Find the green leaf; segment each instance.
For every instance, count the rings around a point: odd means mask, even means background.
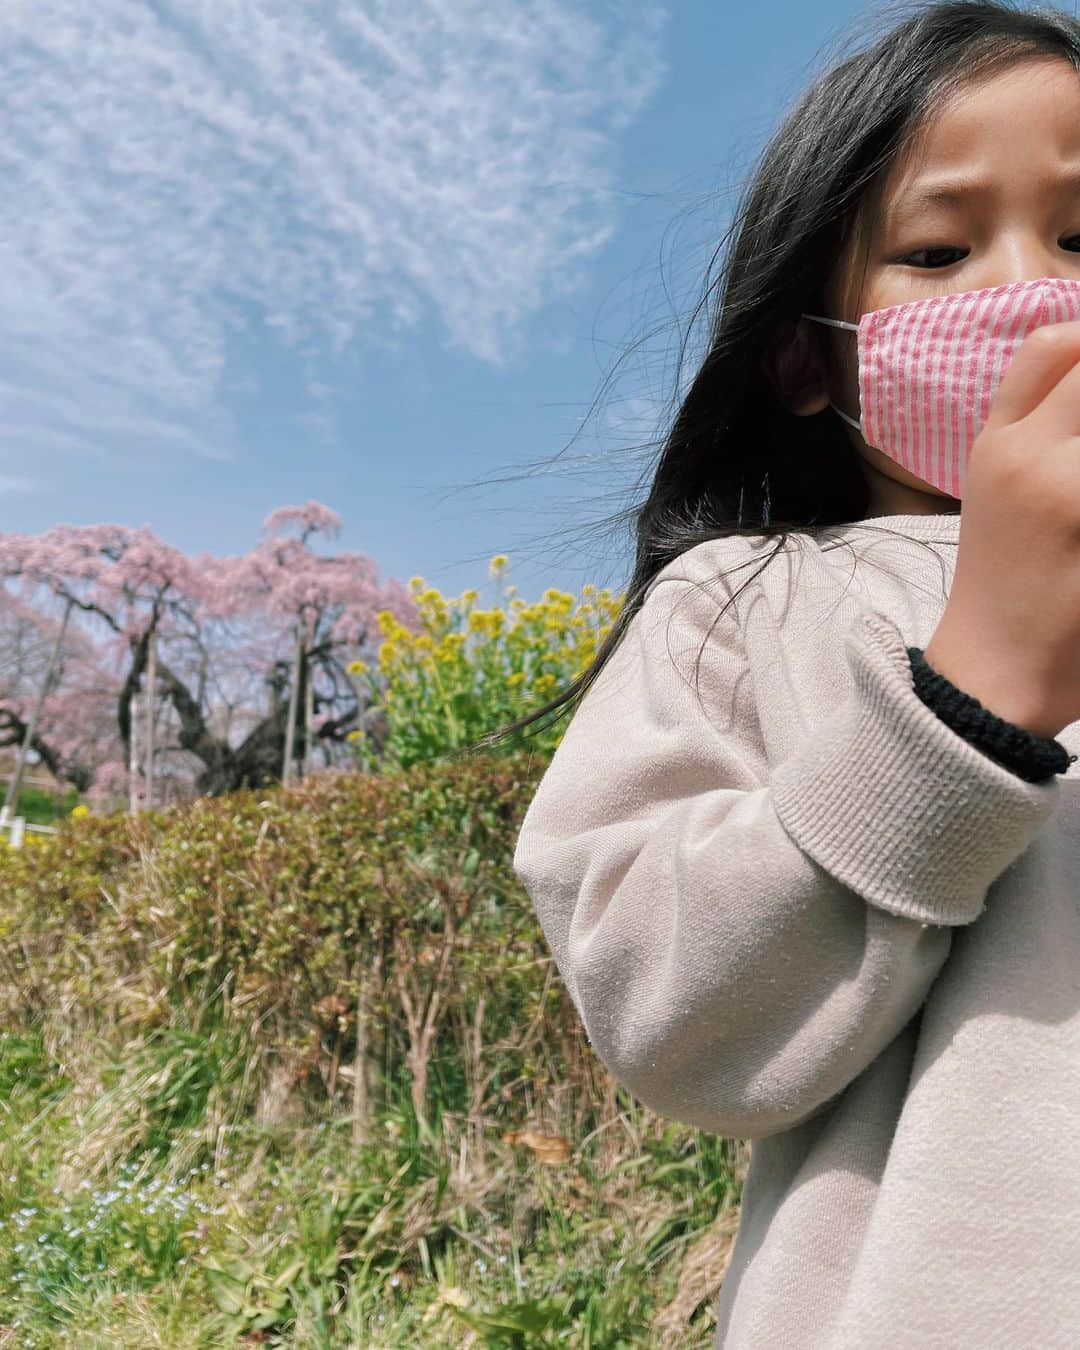
[[[518,1337],[538,1334],[563,1322],[568,1304],[568,1299],[545,1298],[538,1300],[529,1300],[487,1312],[458,1308],[451,1305],[452,1312],[473,1329],[482,1332],[493,1334],[501,1340],[505,1338],[499,1333],[515,1333]]]
[[[230,1315],[240,1314],[245,1304],[246,1282],[238,1283],[225,1272],[206,1266],[205,1272],[212,1297],[221,1311]]]
[[[283,1290],[294,1280],[301,1270],[305,1268],[306,1261],[302,1258],[296,1260],[284,1268],[272,1281],[273,1287],[279,1290]]]

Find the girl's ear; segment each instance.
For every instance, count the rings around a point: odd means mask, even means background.
[[[773,345],[761,360],[761,365],[783,405],[792,413],[802,416],[818,413],[828,406],[829,396],[824,355],[807,321],[801,318],[784,324]]]

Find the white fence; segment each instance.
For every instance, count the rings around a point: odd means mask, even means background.
[[[28,823],[22,815],[6,819],[0,814],[0,830],[8,831],[8,842],[11,848],[20,848],[23,844],[26,831],[47,834],[54,834],[58,833],[57,827]]]

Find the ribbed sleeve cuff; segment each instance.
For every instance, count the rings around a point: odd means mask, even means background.
[[[770,780],[775,809],[783,826],[799,847],[841,882],[880,908],[924,922],[955,925],[971,922],[982,912],[988,886],[1021,854],[1055,810],[1059,794],[1059,779],[1030,784],[989,758],[948,727],[916,694],[904,637],[890,620],[873,610],[863,612],[844,639],[855,682],[855,696],[802,747],[774,770]]]

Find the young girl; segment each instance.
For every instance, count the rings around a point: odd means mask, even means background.
[[[1080,23],[1065,13],[965,0],[922,7],[817,81],[773,137],[743,202],[708,353],[675,421],[637,524],[638,562],[618,623],[576,693],[584,693],[523,820],[514,860],[597,1056],[628,1089],[658,1113],[753,1144],[738,1235],[717,1307],[716,1345],[733,1350],[1047,1350],[1080,1346],[1080,786],[1080,444]]]

